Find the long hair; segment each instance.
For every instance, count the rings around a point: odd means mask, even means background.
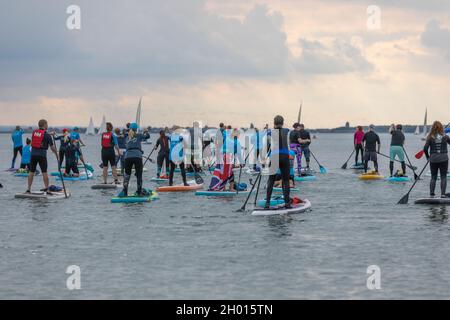
[[[444,128],[441,122],[437,121],[435,121],[432,126],[430,132],[428,136],[429,139],[434,139],[436,138],[438,134],[442,136],[444,136],[445,135],[444,130]]]
[[[128,133],[128,137],[130,140],[134,138],[136,134],[134,130],[133,129],[129,129]]]

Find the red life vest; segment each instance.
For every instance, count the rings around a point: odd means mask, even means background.
[[[102,134],[102,147],[105,148],[111,148],[113,146],[112,141],[112,132],[106,132]]]
[[[38,130],[34,130],[32,136],[32,142],[31,144],[32,148],[40,149],[43,148],[43,143],[46,131],[41,129],[36,129]]]

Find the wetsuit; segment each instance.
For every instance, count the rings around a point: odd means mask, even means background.
[[[188,185],[186,179],[186,174],[184,160],[183,137],[177,133],[174,133],[168,138],[170,147],[169,159],[170,163],[169,186],[173,186],[173,178],[175,169],[178,163],[180,168],[184,185]]]
[[[70,133],[70,139],[74,141],[76,141],[79,150],[79,154],[77,154],[77,159],[82,155],[81,148],[81,143],[80,145],[81,137],[79,133],[74,131]]]
[[[142,184],[143,164],[142,157],[143,153],[142,148],[142,141],[144,141],[150,137],[148,132],[141,134],[137,132],[133,138],[127,137],[126,142],[126,152],[124,161],[125,167],[125,175],[123,185],[124,187],[123,192],[124,196],[127,196],[130,177],[132,172],[133,166],[135,170],[135,174],[137,178],[137,193],[138,195],[142,194]]]
[[[354,133],[354,147],[356,152],[355,159],[355,165],[358,165],[358,160],[359,152],[361,155],[361,163],[365,162],[364,161],[364,151],[362,143],[362,141],[364,137],[364,131],[359,131],[359,130]]]
[[[287,207],[291,206],[290,205],[290,184],[289,186],[290,172],[289,147],[288,141],[289,129],[282,128],[284,129],[274,129],[272,132],[271,159],[271,173],[269,176],[267,187],[266,202],[266,208],[270,206],[270,202],[272,194],[274,184],[276,180],[277,176],[276,172],[279,168],[281,175],[284,200]]]
[[[404,175],[406,174],[406,167],[404,150],[403,148],[405,140],[405,136],[401,130],[395,130],[391,132],[392,138],[391,136],[390,155],[390,173],[391,177],[393,175],[394,165],[395,158],[398,157],[398,158],[401,163],[402,170]]]
[[[155,149],[160,148],[158,152],[157,159],[157,177],[160,177],[163,165],[165,162],[165,166],[166,170],[165,172],[166,176],[169,173],[170,169],[170,165],[169,161],[170,151],[169,140],[166,136],[163,138],[159,137],[156,142]]]
[[[11,168],[15,168],[15,164],[18,153],[22,156],[23,142],[23,133],[24,133],[22,129],[18,130],[16,130],[11,134],[11,138],[13,142],[13,157],[12,161]]]
[[[31,151],[31,145],[26,145],[22,150],[22,155],[20,168],[23,169],[30,170]]]
[[[366,143],[365,144],[364,167],[365,172],[367,172],[368,164],[369,161],[373,161],[374,165],[375,171],[378,172],[377,151],[377,144],[380,145],[380,139],[378,135],[374,132],[372,131],[368,131],[364,136],[362,142]]]
[[[441,195],[446,195],[447,180],[448,164],[449,160],[448,155],[448,149],[447,144],[450,144],[450,139],[447,135],[441,136],[439,135],[435,138],[429,137],[426,142],[424,149],[425,154],[427,158],[430,162],[431,175],[432,175],[430,183],[430,195],[433,196],[435,195],[435,189],[438,173],[440,170],[441,186]]]
[[[190,141],[190,151],[189,149],[190,157],[187,158],[190,159],[190,164],[188,167],[188,171],[191,172],[202,172],[201,167],[199,163],[200,158],[201,160],[202,144],[202,132],[201,128],[196,128],[194,127],[189,129]]]
[[[60,136],[55,137],[55,141],[58,140],[60,140],[59,157],[59,169],[62,165],[66,152],[68,145],[69,147],[70,141],[71,141],[70,136],[65,137],[64,135]]]
[[[308,143],[301,143],[300,145],[302,154],[304,155],[306,162],[306,168],[309,168],[310,158],[310,150],[309,148],[310,142],[306,142]],[[310,133],[306,130],[303,129],[299,130],[299,135],[300,139],[304,140],[309,139],[307,140],[311,140]]]
[[[66,160],[65,167],[65,176],[69,176],[71,172],[76,175],[79,176],[78,163],[79,147],[77,143],[75,141],[71,141],[66,147],[65,152],[66,150],[65,156]]]
[[[299,141],[300,136],[299,131],[295,130],[294,130],[290,132],[289,137],[290,144],[290,148],[295,154],[295,156],[297,160],[297,173],[300,177],[301,173],[301,167],[302,150]]]
[[[33,131],[32,140],[31,146],[32,146],[30,162],[30,172],[35,174],[36,170],[38,164],[42,173],[47,173],[48,166],[47,155],[47,151],[49,146],[53,146],[53,141],[51,136],[43,129]]]

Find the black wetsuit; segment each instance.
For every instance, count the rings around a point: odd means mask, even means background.
[[[432,175],[430,183],[430,195],[434,196],[435,189],[438,173],[440,170],[441,186],[441,195],[446,195],[448,165],[449,163],[447,144],[450,144],[450,138],[445,135],[434,138],[428,138],[424,147],[424,151],[427,158],[430,162],[431,175]]]
[[[59,140],[61,141],[59,151],[59,168],[61,167],[65,157],[66,151],[67,148],[71,141],[70,136],[69,137],[68,135],[66,140],[64,135],[61,136],[59,136],[55,137],[55,140]]]
[[[156,142],[155,149],[160,148],[158,152],[157,159],[157,177],[159,177],[164,163],[165,162],[166,171],[166,175],[168,175],[170,170],[170,159],[169,161],[170,150],[169,141],[167,137],[162,138],[160,137]]]
[[[272,138],[271,163],[271,173],[274,172],[269,177],[267,185],[266,204],[266,208],[270,206],[270,201],[272,194],[274,184],[277,178],[276,171],[279,169],[281,173],[283,193],[284,199],[286,206],[290,206],[290,187],[289,183],[290,175],[289,147],[289,139],[288,137],[289,133],[288,129],[282,128],[284,129],[276,129],[272,130]]]

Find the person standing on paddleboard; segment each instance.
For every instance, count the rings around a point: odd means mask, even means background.
[[[397,156],[401,164],[402,172],[405,177],[406,173],[406,167],[404,149],[405,137],[402,131],[402,125],[399,124],[397,125],[392,124],[389,131],[391,135],[390,156],[390,162],[389,166],[390,172],[390,177],[394,176],[393,175],[394,167],[394,162]]]
[[[144,196],[146,192],[143,192],[143,182],[142,178],[143,172],[143,162],[142,158],[143,154],[142,147],[142,141],[148,140],[150,136],[147,130],[142,133],[137,133],[139,127],[137,123],[131,123],[126,141],[125,166],[125,175],[123,185],[123,191],[119,194],[120,197],[128,197],[128,191],[129,183],[132,172],[133,166],[135,170],[135,174],[137,178],[137,190],[136,194],[139,196]]]
[[[108,165],[111,166],[112,173],[115,185],[120,184],[118,178],[117,171],[116,150],[120,158],[121,154],[121,150],[120,152],[117,136],[113,133],[113,127],[112,123],[108,122],[106,124],[106,132],[103,132],[101,138],[101,147],[102,145],[101,154],[103,170],[103,183],[107,185],[108,169]]]
[[[188,172],[202,172],[201,166],[202,150],[202,129],[200,126],[199,122],[195,121],[192,128],[189,128],[190,147],[188,150],[189,153],[187,158],[191,161],[188,166]]]
[[[67,149],[70,143],[70,135],[68,129],[64,128],[62,131],[62,135],[60,136],[56,136],[56,132],[53,132],[50,134],[54,137],[55,141],[56,141],[60,140],[59,157],[59,166],[61,169],[64,160]]]
[[[306,163],[306,170],[310,170],[310,151],[309,147],[311,143],[311,139],[309,131],[305,130],[305,128],[304,124],[299,124],[299,140],[302,153],[304,155]]]
[[[355,166],[358,166],[358,160],[359,152],[361,155],[361,164],[365,163],[364,162],[364,154],[363,143],[362,141],[365,135],[364,130],[362,126],[357,126],[357,129],[354,134],[354,148],[356,153],[355,156]]]
[[[450,144],[450,138],[446,134],[443,126],[441,122],[435,121],[432,126],[423,149],[426,156],[430,163],[431,174],[430,189],[430,197],[435,197],[435,190],[438,173],[440,171],[441,187],[441,197],[446,198],[447,179],[448,165],[449,161],[447,144]]]
[[[378,167],[377,154],[380,150],[380,139],[377,133],[374,132],[375,127],[372,123],[369,127],[369,131],[365,133],[362,141],[364,145],[364,172],[367,173],[368,167],[368,162],[373,161],[376,174],[378,174]]]
[[[80,176],[80,175],[78,167],[78,157],[80,150],[79,145],[76,141],[69,139],[69,141],[65,148],[65,168],[64,177],[74,177],[76,178]],[[86,179],[88,178],[87,176]]]
[[[49,147],[56,157],[59,162],[58,154],[52,138],[50,134],[46,130],[48,129],[48,125],[47,120],[43,119],[38,122],[38,129],[33,131],[32,135],[31,144],[32,149],[31,153],[30,166],[30,171],[28,177],[28,187],[25,193],[31,193],[31,189],[33,182],[34,177],[36,170],[38,164],[40,168],[42,173],[43,178],[44,186],[45,187],[43,191],[49,194],[49,180],[47,171],[48,167],[47,155],[47,151]]]
[[[20,154],[22,158],[23,140],[23,135],[24,131],[23,130],[20,126],[16,126],[15,130],[12,132],[11,137],[13,144],[13,157],[11,165],[11,169],[14,169],[17,156],[20,152]]]
[[[179,165],[181,172],[184,186],[189,186],[186,179],[186,175],[184,159],[185,156],[184,151],[184,140],[182,136],[178,132],[174,131],[169,138],[170,153],[169,154],[170,167],[169,180],[169,186],[173,186],[173,182],[174,172],[177,165]]]
[[[118,160],[116,163],[116,167],[118,162],[120,162],[121,173],[123,176],[124,170],[124,155],[126,148],[126,139],[127,133],[125,129],[121,131],[119,128],[114,128],[114,132],[117,138],[118,147],[120,151],[118,154]]]
[[[160,178],[168,178],[168,174],[170,170],[170,165],[169,161],[170,151],[169,140],[167,136],[166,135],[164,130],[160,130],[160,137],[157,139],[156,144],[154,148],[156,150],[159,146],[160,148],[157,157],[157,177]],[[165,165],[165,176],[161,176],[161,174],[162,168],[164,163]]]
[[[274,119],[274,130],[272,130],[271,139],[272,139],[271,146],[270,165],[269,169],[270,171],[267,187],[265,210],[270,208],[270,202],[275,181],[276,181],[278,168],[281,174],[282,182],[282,186],[285,205],[287,209],[291,208],[290,191],[290,187],[289,183],[290,175],[289,146],[289,129],[283,128],[284,122],[284,118],[278,114]]]
[[[300,132],[299,134],[300,128],[300,124],[298,123],[294,123],[293,128],[295,129],[290,132],[289,136],[290,148],[295,154],[295,155],[297,162],[297,175],[301,177],[302,165],[301,167],[302,151],[301,146],[299,140],[300,142]]]

